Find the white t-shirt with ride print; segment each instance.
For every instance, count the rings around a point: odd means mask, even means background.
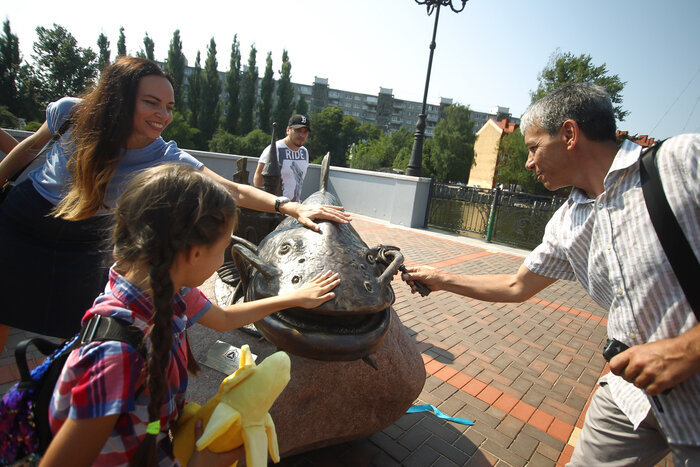
[[[276,142],[278,162],[280,166],[282,185],[282,194],[292,201],[301,202],[303,183],[309,164],[309,154],[307,149],[303,145],[296,151],[291,150],[281,139]],[[267,146],[260,156],[259,163],[267,164],[269,162],[270,146]]]

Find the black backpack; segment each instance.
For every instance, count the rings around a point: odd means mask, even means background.
[[[146,359],[146,350],[143,332],[135,326],[115,318],[96,315],[85,324],[76,336],[62,344],[57,344],[48,340],[38,337],[22,341],[15,349],[15,358],[21,379],[0,401],[0,465],[8,465],[21,460],[23,465],[31,465],[38,462],[50,443],[52,436],[49,426],[48,417],[50,401],[62,369],[71,351],[87,343],[98,341],[118,341],[126,343],[138,351]],[[48,356],[43,363],[30,372],[28,368],[26,353],[30,344],[34,345],[42,354]]]

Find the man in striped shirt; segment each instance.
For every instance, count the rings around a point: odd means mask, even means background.
[[[618,149],[612,102],[602,87],[590,84],[569,84],[557,89],[532,105],[520,120],[529,154],[526,165],[549,190],[570,186],[574,187],[568,200],[549,221],[541,244],[531,252],[514,275],[457,275],[424,267],[410,268],[403,276],[416,292],[413,280],[421,281],[432,290],[444,290],[486,301],[525,301],[558,279],[578,280],[594,300],[609,311],[608,336],[630,347],[610,360],[611,373],[603,376],[589,408],[570,465],[653,465],[672,451],[676,465],[700,465],[700,327],[658,240],[645,204],[640,183],[640,146],[626,140]],[[662,144],[657,154],[657,164],[667,199],[696,256],[700,255],[700,134],[674,136]]]

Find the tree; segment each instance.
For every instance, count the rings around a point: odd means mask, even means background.
[[[319,162],[326,153],[330,151],[331,157],[331,165],[343,167],[347,165],[346,158],[346,154],[350,145],[358,140],[358,133],[359,123],[354,117],[348,116],[344,116],[343,111],[337,106],[325,107],[322,111],[311,116],[311,123],[312,131],[306,145],[315,162]]]
[[[280,76],[277,85],[277,100],[274,115],[274,119],[277,123],[279,127],[285,127],[293,112],[294,107],[293,96],[293,88],[291,82],[291,63],[289,59],[287,50],[283,50],[282,59],[282,65],[279,71]],[[303,112],[297,108],[297,112],[303,115],[307,115],[308,109],[307,105]]]
[[[175,100],[175,108],[184,109],[184,81],[185,75],[186,59],[182,51],[182,42],[180,38],[180,32],[178,28],[174,32],[169,48],[166,66],[166,70],[173,80],[173,84]]]
[[[162,137],[167,141],[172,140],[176,141],[179,147],[184,148],[196,148],[196,142],[200,133],[198,129],[188,124],[184,116],[181,112],[175,111],[173,113],[173,118],[171,122],[162,133]]]
[[[557,48],[550,57],[547,65],[538,75],[539,84],[537,90],[531,94],[531,101],[535,102],[551,91],[565,84],[572,83],[594,83],[603,86],[610,96],[614,106],[615,115],[618,121],[623,121],[629,112],[622,109],[622,91],[626,83],[620,80],[618,75],[610,75],[605,63],[599,66],[593,65],[591,56],[587,54],[576,56],[568,52],[564,54]]]
[[[401,167],[396,165],[397,161],[400,163],[405,154],[409,156],[413,141],[413,134],[411,130],[403,128],[391,133],[382,133],[376,125],[372,125],[365,123],[359,128],[357,133],[361,141],[356,145],[356,149],[351,162],[351,167],[360,169],[377,171],[382,170],[386,170],[392,167]],[[409,163],[407,157],[403,169]]]
[[[102,33],[98,36],[97,44],[98,48],[98,57],[97,66],[100,73],[104,68],[110,64],[110,57],[111,53],[109,47],[110,47],[110,43],[106,35]]]
[[[236,35],[234,35],[231,51],[229,71],[226,76],[226,86],[228,98],[226,104],[226,114],[224,124],[224,129],[229,133],[233,135],[237,134],[240,114],[240,98],[239,100],[240,91],[241,71],[240,73],[241,61],[240,45]]]
[[[29,121],[45,121],[45,101],[42,97],[44,91],[44,87],[42,82],[37,75],[37,73],[33,67],[25,63],[19,69],[18,88],[20,107],[17,115],[23,117]],[[31,132],[29,123],[25,129]]]
[[[220,126],[215,132],[209,142],[209,151],[227,154],[240,154],[241,141],[242,137],[234,135],[228,132]]]
[[[65,96],[75,96],[81,94],[88,86],[92,84],[97,74],[96,54],[89,48],[84,49],[77,46],[77,40],[64,28],[54,23],[54,28],[50,30],[38,26],[36,30],[38,38],[32,47],[35,53],[32,57],[36,65],[34,69],[35,75],[42,84],[40,94],[42,107],[51,102]]]
[[[502,184],[511,191],[521,190],[530,193],[543,193],[547,191],[543,185],[536,180],[532,171],[526,169],[525,164],[527,160],[529,152],[520,129],[516,129],[515,131],[504,136],[501,141],[499,151],[498,161],[496,167],[495,182]]]
[[[153,39],[149,37],[147,32],[143,40],[144,44],[144,48],[139,51],[136,55],[141,58],[145,58],[150,60],[154,60],[154,43]]]
[[[17,36],[11,32],[10,22],[7,18],[3,24],[3,36],[0,36],[0,105],[5,106],[9,112],[16,115],[20,110],[20,97],[18,80],[20,72],[21,62],[21,58],[19,50],[19,41]]]
[[[303,115],[308,115],[309,109],[309,108],[308,104],[303,95],[300,95],[298,100],[295,106],[295,110],[292,112]],[[291,112],[290,115],[291,117]]]
[[[260,100],[258,104],[258,112],[259,128],[264,130],[271,129],[271,116],[272,118],[274,84],[272,64],[272,57],[271,52],[268,52],[266,60],[266,66],[262,81],[261,80],[260,96]]]
[[[210,151],[254,157],[258,157],[265,148],[270,143],[271,135],[266,133],[260,129],[256,129],[244,136],[233,135],[227,132],[222,128],[218,128],[210,141]]]
[[[434,130],[434,137],[427,142],[427,148],[423,166],[426,176],[431,176],[441,181],[467,182],[474,158],[473,148],[476,137],[473,130],[474,124],[470,117],[470,111],[468,107],[457,104],[453,104],[444,109],[445,118],[439,121]]]
[[[127,54],[126,46],[125,41],[124,26],[120,27],[118,43],[117,44],[117,56],[126,56]]]
[[[18,124],[19,122],[17,117],[11,112],[7,106],[0,105],[0,127],[5,128],[18,128]]]
[[[241,146],[239,151],[240,155],[251,157],[258,157],[262,152],[270,143],[272,136],[261,129],[255,129],[241,139]]]
[[[256,65],[256,56],[257,52],[254,42],[251,46],[248,63],[248,69],[245,74],[245,78],[243,84],[243,90],[241,98],[241,109],[240,134],[246,134],[253,130],[254,124],[254,112],[257,99],[257,91],[258,71]]]
[[[219,100],[221,92],[221,86],[218,71],[218,63],[216,57],[216,43],[212,36],[208,49],[207,56],[202,76],[201,97],[201,111],[199,117],[199,127],[203,141],[208,141],[213,136],[214,132],[218,126],[220,117]]]
[[[201,74],[202,76],[200,53],[198,50],[196,57],[194,68],[192,75],[188,83],[188,104],[190,113],[189,114],[189,125],[195,128],[199,127],[200,94],[202,85],[201,80],[202,82]]]

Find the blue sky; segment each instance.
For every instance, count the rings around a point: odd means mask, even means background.
[[[700,132],[700,3],[696,0],[590,0],[585,2],[558,0],[469,0],[460,14],[441,8],[427,102],[437,104],[443,96],[482,112],[498,105],[510,108],[513,115],[520,116],[530,103],[530,92],[537,88],[537,76],[555,50],[591,55],[594,65],[606,64],[609,71],[627,82],[623,94],[623,108],[631,112],[618,128],[662,139],[683,132]],[[164,59],[175,28],[180,29],[184,52],[191,65],[200,50],[204,63],[210,38],[216,39],[219,70],[227,71],[233,34],[237,32],[245,64],[252,42],[256,44],[258,66],[263,66],[267,52],[272,52],[274,71],[279,70],[283,48],[289,51],[294,82],[311,84],[316,76],[328,79],[330,87],[376,95],[380,86],[393,89],[395,98],[422,101],[434,16],[427,16],[426,8],[410,0],[359,0],[342,2],[335,0],[237,0],[201,2],[140,2],[121,0],[118,8],[94,2],[71,0],[60,3],[37,0],[4,2],[0,15],[10,20],[12,31],[18,36],[24,58],[31,59],[36,26],[52,27],[54,22],[67,28],[77,39],[80,46],[97,50],[96,41],[100,32],[108,36],[114,57],[120,26],[124,26],[128,52],[138,51],[146,31],[155,42],[155,59]]]

